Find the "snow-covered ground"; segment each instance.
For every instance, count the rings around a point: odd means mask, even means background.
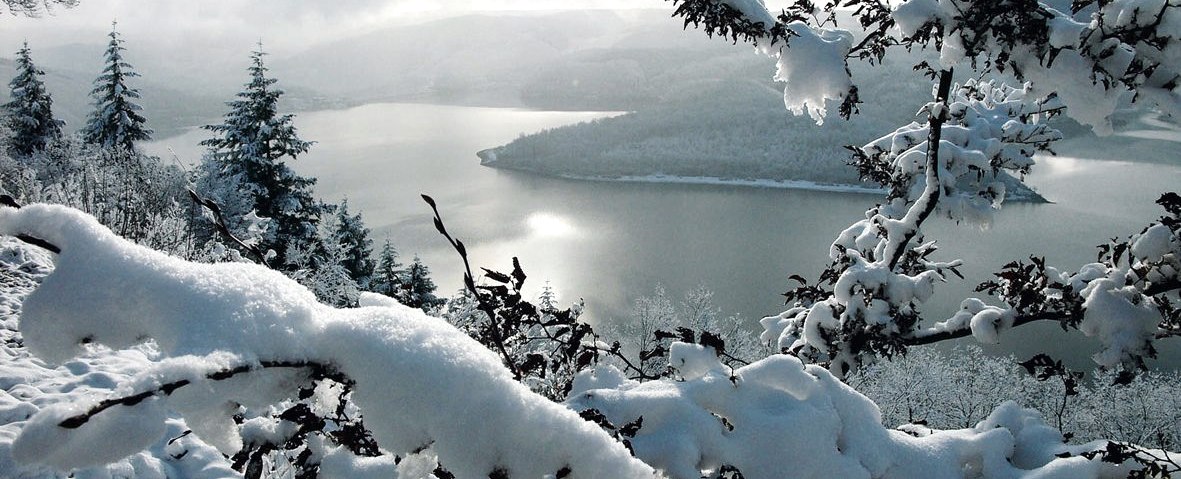
[[[29,352],[18,329],[21,302],[53,268],[50,255],[41,249],[29,246],[10,237],[0,236],[0,477],[16,479],[69,477],[69,473],[38,464],[17,463],[13,457],[13,441],[35,413],[47,408],[82,401],[92,401],[110,396],[118,385],[126,382],[137,373],[149,367],[158,355],[149,348],[143,347],[119,351],[97,349],[54,367]],[[106,465],[83,467],[73,472],[73,477],[198,478],[216,478],[240,475],[229,467],[229,462],[215,449],[192,435],[181,436],[188,429],[182,419],[174,415],[165,421],[161,436],[140,452]],[[87,452],[84,448],[72,452],[79,461],[86,462]],[[94,441],[118,441],[117,437],[92,437]]]

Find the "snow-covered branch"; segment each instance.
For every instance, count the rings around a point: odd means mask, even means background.
[[[76,429],[84,425],[95,416],[112,407],[119,406],[134,406],[149,398],[157,396],[168,396],[177,390],[194,383],[189,379],[181,379],[163,384],[153,389],[115,398],[104,399],[84,412],[64,419],[58,423],[59,428]],[[243,365],[211,372],[205,374],[204,378],[213,381],[218,381],[228,379],[238,375],[263,369],[278,368],[287,368],[308,369],[317,371],[322,375],[330,370],[326,365],[309,362],[272,361],[261,361],[256,365]],[[336,376],[339,380],[348,381],[345,377],[335,374],[327,374],[331,376]]]
[[[61,246],[54,272],[24,301],[21,326],[27,348],[49,362],[63,362],[94,344],[120,349],[151,340],[164,359],[117,389],[127,396],[184,379],[203,382],[212,373],[262,361],[325,364],[356,382],[353,398],[378,444],[390,453],[407,455],[425,446],[457,477],[482,477],[499,468],[517,477],[541,477],[568,467],[572,477],[650,477],[655,473],[597,427],[518,384],[495,355],[444,322],[408,308],[376,307],[336,309],[319,304],[310,292],[279,273],[248,263],[194,264],[140,247],[117,237],[90,217],[65,207],[37,204],[18,209],[0,208],[0,234],[28,234]],[[174,391],[172,396],[153,395],[132,407],[109,407],[74,430],[60,427],[61,421],[78,413],[76,407],[44,409],[26,424],[14,449],[18,459],[70,468],[113,460],[136,451],[158,436],[168,408],[193,417],[192,427],[203,425],[202,436],[227,437],[236,426],[225,400],[264,407],[295,394],[290,380],[271,374],[251,373],[233,379],[245,381],[224,396],[194,390],[180,399],[175,396],[193,385]],[[92,453],[81,457],[71,453],[83,445]]]

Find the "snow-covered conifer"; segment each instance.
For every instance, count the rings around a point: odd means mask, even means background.
[[[94,83],[94,87],[90,94],[94,101],[94,108],[82,133],[84,140],[88,143],[108,147],[119,147],[130,150],[134,148],[135,142],[149,140],[153,131],[145,126],[146,120],[139,112],[143,109],[133,101],[140,99],[139,89],[130,87],[127,82],[129,78],[141,76],[123,58],[123,42],[113,24],[109,42],[105,55],[105,67]]]
[[[368,287],[369,291],[397,298],[401,289],[405,272],[402,268],[402,264],[397,261],[398,253],[387,238],[386,239],[372,274]]]
[[[371,257],[372,251],[372,241],[369,237],[369,229],[365,227],[360,213],[353,215],[349,214],[347,198],[336,208],[336,228],[333,236],[334,242],[342,246],[343,252],[342,265],[349,275],[361,288],[365,288],[374,272],[375,264]]]
[[[251,54],[250,80],[234,101],[226,102],[230,109],[222,124],[203,127],[217,135],[200,143],[211,150],[204,161],[213,163],[201,171],[213,176],[199,181],[209,184],[237,181],[248,197],[250,205],[258,216],[271,220],[260,246],[263,251],[272,250],[277,256],[276,264],[286,264],[285,256],[290,244],[311,239],[315,236],[318,219],[324,207],[312,197],[311,189],[316,180],[297,175],[285,162],[307,151],[312,143],[300,139],[292,122],[293,114],[278,114],[278,100],[284,91],[273,86],[278,80],[267,77],[261,46]]]
[[[16,75],[9,83],[11,90],[11,101],[4,105],[7,115],[7,125],[12,135],[9,139],[9,151],[15,155],[27,155],[44,148],[51,141],[59,136],[64,122],[53,117],[52,108],[52,99],[40,78],[44,73],[33,64],[27,41],[17,53],[15,61]]]
[[[417,254],[406,271],[400,294],[397,299],[405,305],[422,309],[426,311],[432,311],[442,305],[446,301],[437,297],[434,293],[437,287],[431,278],[429,269],[420,259]]]

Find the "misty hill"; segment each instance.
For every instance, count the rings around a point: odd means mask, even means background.
[[[277,68],[290,73],[293,82],[327,94],[359,101],[413,101],[565,109],[627,109],[660,101],[662,90],[676,72],[694,63],[750,49],[710,40],[693,32],[686,32],[663,11],[615,12],[606,9],[556,13],[533,13],[517,12],[494,15],[470,15],[405,26],[394,26],[320,46],[275,61]]]
[[[249,42],[236,46],[209,38],[192,38],[185,46],[134,38],[126,40],[125,58],[141,76],[130,83],[140,90],[142,106],[150,128],[156,131],[154,138],[162,138],[179,133],[187,128],[217,122],[227,110],[225,102],[232,100],[248,80]],[[80,129],[91,109],[90,91],[104,64],[108,38],[103,34],[95,34],[92,40],[42,48],[32,44],[34,63],[47,73],[43,79],[54,100],[54,114],[67,121],[67,131]],[[288,80],[288,72],[272,67],[272,73],[286,93],[281,101],[285,110],[304,111],[340,106],[343,101],[306,88]],[[5,86],[15,73],[10,53],[0,58],[0,79]],[[6,101],[8,92],[6,87],[0,97]],[[6,50],[15,51],[20,45],[11,45]]]
[[[142,97],[139,103],[148,122],[148,126],[156,131],[154,137],[158,138],[174,134],[189,126],[204,124],[211,118],[219,118],[224,109],[222,102],[230,98],[221,99],[206,95],[195,94],[175,89],[146,78],[135,78],[131,84],[140,90]],[[54,101],[54,115],[67,122],[66,131],[71,132],[82,128],[92,108],[92,99],[88,96],[101,67],[96,66],[93,73],[67,69],[47,68],[34,56],[34,62],[47,73],[42,79]],[[16,74],[11,58],[0,58],[0,79],[4,79],[5,86],[0,96],[4,103],[8,101],[7,79],[11,79]]]

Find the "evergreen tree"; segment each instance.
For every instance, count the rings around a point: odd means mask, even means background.
[[[556,292],[549,281],[546,282],[538,298],[537,307],[542,311],[553,311],[558,310],[557,297]]]
[[[17,74],[9,83],[12,100],[4,106],[8,115],[6,123],[12,135],[9,141],[10,152],[14,155],[24,156],[45,148],[48,143],[59,136],[63,121],[54,118],[52,112],[52,99],[40,78],[44,73],[35,66],[31,58],[28,45],[26,41],[17,53],[15,64]]]
[[[267,77],[260,44],[260,49],[251,53],[250,79],[234,101],[226,102],[230,109],[221,125],[208,125],[203,128],[215,133],[216,137],[201,142],[211,150],[204,160],[213,164],[201,169],[205,174],[215,176],[202,181],[207,184],[234,182],[243,190],[257,215],[269,219],[268,230],[260,242],[261,249],[274,251],[278,256],[276,264],[286,264],[284,256],[289,244],[315,237],[319,216],[325,209],[310,193],[315,179],[298,176],[283,160],[294,159],[308,150],[312,143],[300,139],[292,123],[293,115],[280,115],[277,109],[282,90],[273,86],[278,80]]]
[[[344,256],[342,260],[342,265],[354,281],[364,289],[369,282],[371,277],[374,273],[375,265],[371,257],[372,251],[372,242],[369,238],[369,229],[365,227],[360,213],[353,215],[349,215],[347,198],[336,209],[336,227],[334,233],[334,242],[344,247]]]
[[[399,298],[405,272],[402,268],[402,264],[397,261],[397,253],[387,238],[383,247],[369,283],[369,291],[395,298]]]
[[[139,112],[142,108],[132,101],[141,98],[138,90],[127,85],[127,79],[141,76],[132,70],[132,66],[123,60],[122,53],[125,49],[113,23],[106,55],[106,65],[103,71],[95,80],[95,86],[90,94],[94,100],[94,109],[82,134],[85,142],[106,147],[120,147],[132,151],[135,142],[148,140],[153,132],[145,126],[146,120]]]
[[[429,268],[421,262],[420,258],[416,255],[412,263],[406,271],[401,293],[396,299],[408,306],[422,309],[430,312],[441,305],[446,301],[435,296],[436,286],[430,276]]]

